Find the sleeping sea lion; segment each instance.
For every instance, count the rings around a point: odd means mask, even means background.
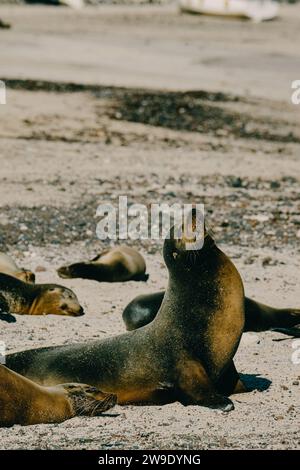
[[[279,309],[268,306],[249,298],[245,297],[245,321],[244,332],[253,331],[257,332],[271,330],[279,331],[296,337],[300,337],[300,329],[293,328],[300,323],[300,309],[294,309],[290,308],[284,309]],[[143,326],[151,322],[157,314],[162,303],[165,293],[163,290],[155,293],[137,296],[126,306],[123,312],[122,317],[128,331],[134,330]]]
[[[138,281],[146,281],[149,277],[146,273],[146,266],[145,261],[141,254],[136,250],[127,246],[121,245],[104,251],[90,261],[77,263],[62,267],[58,269],[58,275],[63,278],[82,278],[94,280],[101,282],[122,282],[131,280]]]
[[[8,275],[0,273],[0,309],[3,317],[7,314],[42,315],[52,314],[56,315],[75,316],[82,316],[84,312],[74,292],[69,289],[59,285],[53,284],[29,284]]]

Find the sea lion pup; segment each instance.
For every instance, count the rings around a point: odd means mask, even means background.
[[[82,316],[84,312],[75,294],[69,289],[59,285],[53,284],[29,284],[8,275],[0,273],[0,311],[10,313],[32,315],[44,315],[49,314],[71,316]]]
[[[30,425],[44,423],[59,423],[76,416],[97,416],[111,408],[116,404],[116,396],[112,394],[105,394],[93,387],[83,384],[63,384],[52,387],[43,387],[16,373],[8,369],[4,366],[0,364],[0,427],[7,427],[17,424],[22,425]]]
[[[146,264],[142,255],[136,250],[127,246],[121,245],[104,251],[93,259],[91,261],[72,264],[68,266],[64,266],[58,269],[58,275],[63,278],[84,278],[94,280],[101,282],[121,282],[133,280],[136,281],[146,281],[149,277],[146,273]]]
[[[9,275],[28,283],[34,283],[35,281],[35,274],[32,272],[28,270],[23,268],[19,268],[15,262],[11,257],[4,253],[0,252],[0,273],[8,274]]]
[[[181,239],[174,239],[174,226],[171,230],[169,238],[165,239],[163,253],[169,273],[169,283],[162,305],[154,321],[138,330],[113,337],[88,343],[68,345],[30,350],[10,355],[5,358],[8,367],[43,385],[51,385],[75,380],[95,386],[103,391],[116,394],[118,404],[160,404],[178,401],[185,405],[193,404],[229,411],[234,407],[232,401],[226,396],[234,392],[245,391],[234,366],[233,359],[241,337],[244,325],[244,293],[242,281],[236,268],[226,255],[216,246],[210,235],[206,232],[203,248],[194,253],[186,249],[187,240],[185,224]]]
[[[245,297],[245,321],[244,332],[253,331],[257,332],[271,330],[278,331],[295,336],[300,336],[300,330],[293,328],[296,325],[300,324],[300,309],[277,309],[257,302],[252,299]],[[143,326],[153,321],[162,303],[165,292],[161,291],[152,294],[142,295],[136,297],[126,306],[123,312],[122,317],[128,331],[134,330]]]

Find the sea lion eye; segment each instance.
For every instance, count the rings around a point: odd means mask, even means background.
[[[60,308],[62,309],[60,310],[67,310],[68,306],[67,304],[63,304]]]

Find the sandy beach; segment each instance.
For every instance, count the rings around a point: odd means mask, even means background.
[[[1,341],[5,341],[8,353],[40,346],[84,342],[125,332],[121,311],[135,295],[165,289],[167,282],[167,271],[163,263],[161,240],[127,241],[140,250],[147,262],[148,281],[113,284],[82,280],[61,280],[55,270],[64,263],[87,259],[101,251],[110,242],[100,242],[96,236],[96,208],[102,202],[117,203],[119,195],[127,195],[129,202],[202,202],[219,246],[231,257],[242,275],[247,295],[274,306],[299,307],[300,229],[299,152],[300,134],[299,119],[300,107],[291,104],[291,82],[299,78],[300,9],[299,5],[282,6],[280,19],[265,24],[179,14],[175,5],[88,7],[77,12],[63,7],[0,5],[0,17],[12,24],[11,30],[0,30],[0,77],[7,85],[7,105],[0,105],[0,250],[10,253],[21,265],[36,271],[37,282],[57,282],[74,289],[87,314],[79,318],[18,316],[15,324],[1,323]],[[235,361],[242,378],[253,391],[232,397],[236,409],[228,414],[200,407],[184,407],[178,403],[163,406],[117,407],[100,417],[90,418],[77,417],[62,424],[27,426],[0,430],[1,449],[299,449],[300,365],[292,363],[293,339],[274,332],[244,334]]]

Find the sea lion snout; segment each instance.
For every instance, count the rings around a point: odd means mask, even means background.
[[[194,208],[193,208],[185,218],[183,222],[172,227],[169,233],[169,236],[165,239],[163,252],[166,264],[169,268],[176,265],[181,266],[187,265],[190,267],[195,265],[198,258],[197,254],[200,254],[204,246],[209,246],[214,243],[206,231],[203,212]],[[192,263],[190,258],[189,253],[194,256],[193,257]]]
[[[78,317],[83,316],[85,313],[83,307],[78,303],[77,299],[71,299],[64,301],[63,299],[63,303],[58,305],[57,314],[65,315],[69,316]]]
[[[187,250],[191,249],[195,250],[203,248],[206,232],[204,220],[204,215],[202,211],[193,208],[187,216],[184,221],[181,228],[182,233],[181,240],[183,244],[184,249]]]
[[[79,317],[79,316],[83,316],[85,314],[84,310],[82,306],[80,306],[79,310],[76,312],[74,312],[74,316]]]
[[[57,270],[58,275],[62,278],[68,278],[72,277],[71,274],[70,266],[63,266],[58,269]]]
[[[57,271],[58,275],[62,278],[75,278],[80,277],[81,272],[85,267],[85,263],[75,263],[73,264],[60,267]]]

